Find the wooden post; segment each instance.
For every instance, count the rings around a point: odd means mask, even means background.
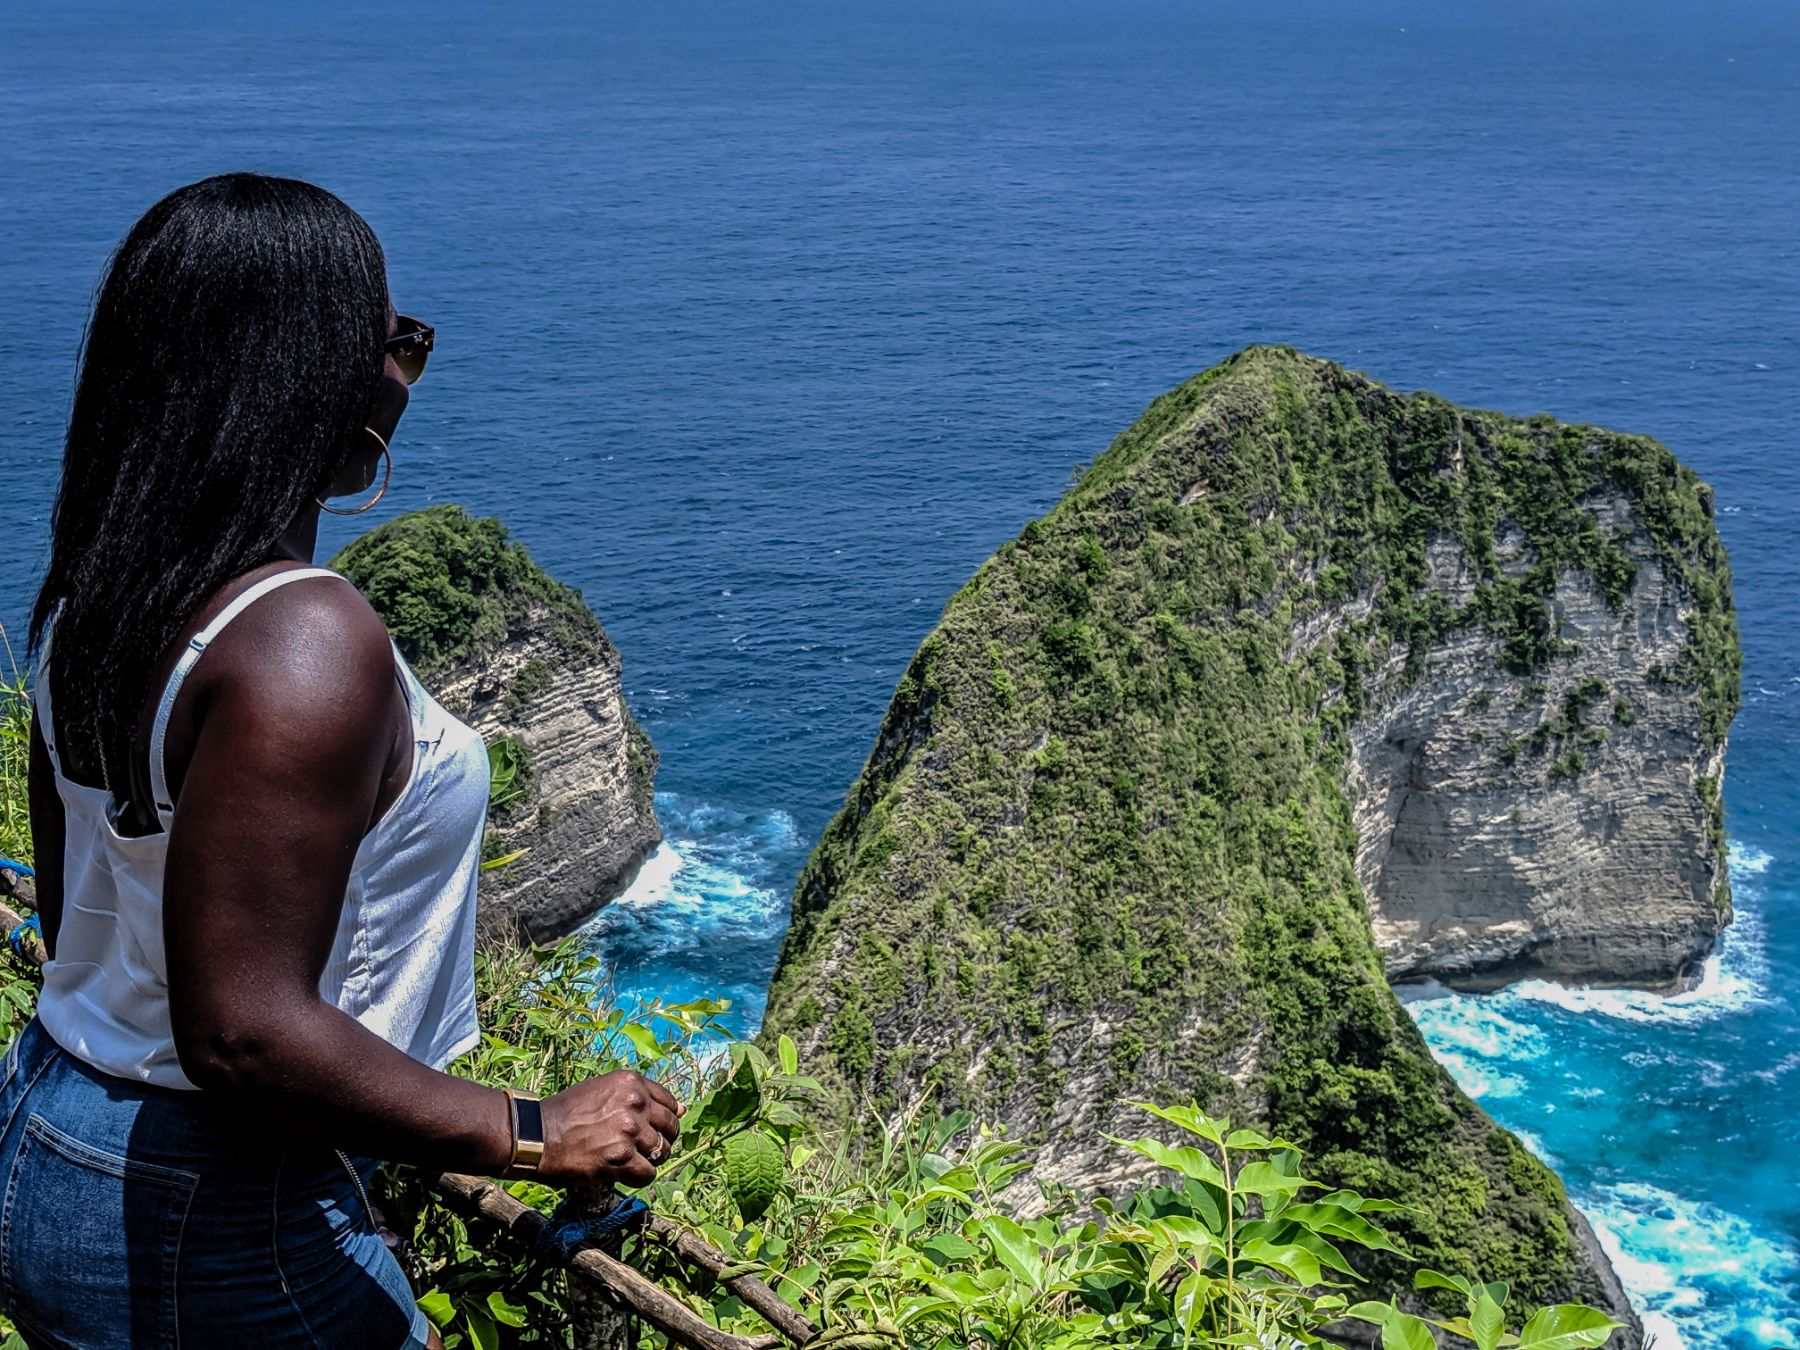
[[[610,1300],[592,1282],[571,1277],[567,1284],[572,1315],[572,1350],[634,1350],[636,1329],[633,1317]],[[603,1218],[624,1202],[611,1185],[570,1190],[567,1206],[574,1218]]]

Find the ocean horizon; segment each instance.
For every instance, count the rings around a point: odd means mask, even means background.
[[[890,6],[707,0],[555,10],[448,1],[403,18],[341,3],[248,9],[210,0],[152,11],[116,0],[0,11],[0,172],[8,207],[0,259],[0,465],[9,486],[0,616],[16,654],[39,570],[84,314],[106,255],[145,206],[181,182],[240,167],[317,180],[365,214],[385,244],[397,306],[436,325],[439,345],[394,443],[394,486],[377,511],[322,538],[321,558],[379,519],[445,500],[500,518],[553,576],[579,587],[623,654],[627,700],[662,754],[657,803],[667,841],[588,930],[632,991],[731,996],[742,1032],[755,1029],[798,870],[859,770],[900,673],[952,593],[1161,392],[1252,342],[1288,343],[1408,391],[1656,436],[1712,485],[1735,579],[1746,674],[1724,780],[1737,917],[1692,989],[1672,996],[1529,981],[1487,996],[1409,989],[1406,1006],[1463,1089],[1557,1169],[1594,1225],[1661,1350],[1751,1350],[1800,1337],[1800,1007],[1789,974],[1800,961],[1800,467],[1792,448],[1800,413],[1800,7],[1775,1],[1484,4],[1023,0]]]

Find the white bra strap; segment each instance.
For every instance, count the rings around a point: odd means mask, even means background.
[[[157,811],[165,817],[173,811],[164,770],[164,742],[169,718],[182,684],[208,646],[239,613],[264,595],[291,582],[313,577],[343,578],[326,568],[304,567],[275,573],[260,580],[237,595],[191,638],[175,666],[160,699],[153,724],[149,755],[150,782]]]
[[[34,708],[37,716],[38,727],[54,766],[60,771],[61,766],[50,694],[50,652],[56,617],[61,613],[61,602],[59,602],[44,633],[39,652],[39,660],[32,687]]]

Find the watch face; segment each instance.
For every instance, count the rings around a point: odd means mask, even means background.
[[[508,1091],[507,1095],[511,1106],[513,1130],[513,1151],[510,1166],[516,1170],[536,1171],[541,1162],[545,1149],[541,1105],[538,1099],[531,1095]]]
[[[518,1139],[521,1144],[528,1142],[536,1144],[541,1153],[544,1141],[541,1105],[536,1098],[519,1096],[514,1099],[518,1125]]]

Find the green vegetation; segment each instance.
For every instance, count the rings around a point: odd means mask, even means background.
[[[0,628],[0,647],[4,652],[8,668],[4,679],[0,681],[0,856],[26,860],[32,856],[29,810],[26,789],[32,709],[32,697],[29,679],[19,670],[4,631]]]
[[[603,631],[577,591],[551,579],[508,534],[498,519],[471,517],[460,505],[444,504],[393,519],[348,544],[329,564],[352,581],[382,616],[401,651],[423,679],[472,654],[497,648],[512,627],[529,620],[546,630],[567,659],[588,659],[607,645]],[[529,662],[518,678],[532,687],[514,692],[527,699],[550,673],[539,660],[537,673]]]
[[[626,1066],[657,1075],[690,1104],[678,1149],[646,1196],[655,1211],[722,1248],[735,1268],[759,1275],[848,1350],[1194,1350],[1252,1344],[1278,1349],[1317,1344],[1323,1324],[1349,1317],[1381,1325],[1384,1344],[1422,1349],[1430,1343],[1426,1322],[1389,1304],[1351,1303],[1351,1274],[1373,1253],[1400,1260],[1388,1205],[1312,1181],[1294,1145],[1230,1127],[1191,1108],[1143,1108],[1185,1136],[1179,1147],[1149,1137],[1117,1141],[1161,1170],[1130,1201],[1080,1210],[1076,1193],[1057,1191],[1039,1218],[1016,1218],[997,1196],[1028,1162],[1022,1148],[958,1115],[873,1121],[879,1144],[858,1149],[826,1122],[817,1082],[802,1075],[795,1043],[779,1037],[769,1055],[749,1044],[720,1045],[725,1002],[621,1004],[607,990],[599,958],[570,941],[545,954],[495,946],[476,957],[482,1041],[453,1072],[546,1094],[592,1074]],[[452,1350],[570,1346],[573,1332],[565,1276],[530,1264],[514,1241],[469,1231],[462,1219],[432,1202],[419,1173],[392,1167],[381,1176],[380,1204],[419,1261],[423,1306]],[[1468,1335],[1483,1350],[1502,1345],[1504,1289],[1425,1271],[1415,1281],[1436,1325]],[[759,1317],[658,1243],[634,1239],[626,1259],[726,1329],[746,1334],[766,1332]],[[1613,1325],[1592,1309],[1562,1305],[1513,1320],[1519,1350],[1575,1350],[1602,1345]],[[36,970],[0,957],[0,1050],[17,1033],[35,1000]],[[23,821],[27,807],[24,758],[0,756],[0,820]],[[0,689],[0,730],[28,727],[22,684]],[[550,1187],[515,1181],[511,1194],[548,1213],[561,1197]],[[0,1316],[0,1350],[25,1350],[21,1337]],[[637,1350],[665,1350],[659,1336],[642,1331]],[[11,852],[29,862],[29,834]]]
[[[489,813],[491,818],[502,818],[527,799],[531,776],[531,761],[528,747],[516,738],[498,737],[488,742],[486,746],[490,772]]]
[[[797,1046],[780,1037],[769,1051],[715,1040],[725,1003],[649,1004],[624,1011],[607,992],[599,959],[566,943],[540,960],[520,951],[484,951],[478,964],[485,1043],[454,1071],[544,1093],[588,1075],[628,1066],[658,1075],[691,1104],[677,1150],[645,1197],[654,1210],[721,1248],[734,1269],[757,1274],[815,1322],[862,1350],[1192,1350],[1238,1344],[1289,1347],[1316,1344],[1323,1325],[1349,1317],[1375,1323],[1403,1346],[1425,1346],[1426,1322],[1389,1304],[1352,1302],[1354,1264],[1375,1251],[1404,1259],[1384,1225],[1393,1208],[1311,1180],[1291,1143],[1232,1128],[1189,1107],[1142,1107],[1184,1137],[1179,1147],[1149,1137],[1115,1141],[1161,1170],[1124,1205],[1100,1201],[1085,1215],[1075,1192],[1053,1194],[1048,1214],[1017,1219],[997,1197],[1028,1165],[1024,1149],[960,1116],[881,1120],[878,1145],[858,1152],[818,1124],[818,1084],[801,1073]],[[523,1265],[516,1250],[476,1247],[461,1219],[427,1204],[416,1176],[391,1171],[384,1206],[410,1230],[432,1286],[420,1300],[452,1349],[566,1343],[569,1312],[562,1278]],[[724,1329],[748,1335],[767,1331],[757,1316],[653,1242],[638,1241],[626,1258],[671,1291],[711,1290],[689,1300]],[[1451,1331],[1464,1301],[1485,1350],[1498,1346],[1505,1288],[1423,1271],[1418,1305]],[[1601,1346],[1614,1324],[1590,1308],[1563,1306],[1512,1323],[1522,1350]],[[547,1211],[558,1197],[545,1187],[514,1182],[512,1194]],[[646,1332],[641,1350],[661,1345]]]
[[[539,658],[533,657],[526,661],[512,682],[505,699],[504,707],[508,715],[514,718],[521,717],[529,707],[532,699],[545,690],[551,682],[551,672],[546,663]]]
[[[822,1076],[848,1121],[857,1102],[880,1118],[921,1100],[1016,1124],[1024,1141],[1058,1150],[1084,1141],[1049,1129],[1050,1105],[1146,1096],[1255,1120],[1305,1149],[1321,1181],[1401,1204],[1392,1225],[1414,1257],[1459,1278],[1500,1278],[1530,1298],[1599,1297],[1556,1178],[1455,1089],[1387,988],[1355,873],[1355,834],[1342,784],[1351,726],[1367,707],[1390,652],[1416,680],[1432,647],[1457,629],[1486,629],[1515,673],[1543,671],[1568,651],[1549,603],[1560,574],[1585,570],[1614,606],[1630,605],[1640,553],[1653,557],[1692,600],[1692,640],[1674,680],[1693,688],[1708,740],[1722,738],[1737,703],[1738,656],[1726,565],[1694,476],[1650,439],[1459,409],[1429,395],[1402,396],[1338,367],[1285,350],[1252,348],[1157,400],[1046,518],[1030,523],[957,593],[907,669],[863,773],[800,876],[764,1037],[790,1034],[823,1060]],[[1564,731],[1555,772],[1575,775],[1599,690],[1584,689],[1556,714],[1539,750]],[[1459,546],[1473,574],[1473,597],[1459,607],[1428,584],[1436,544]],[[1587,506],[1617,494],[1642,531],[1602,527]],[[1362,1268],[1377,1288],[1403,1287],[1403,1264],[1378,1250]],[[1322,641],[1295,643],[1303,619],[1330,611]]]

